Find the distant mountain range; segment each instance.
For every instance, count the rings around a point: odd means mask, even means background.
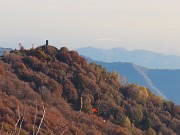
[[[166,55],[149,51],[141,50],[137,50],[129,51],[123,48],[116,48],[107,50],[90,47],[87,47],[78,49],[77,50],[81,55],[89,57],[95,60],[106,62],[130,62],[144,67],[156,69],[180,69],[180,56],[168,55]]]
[[[114,70],[115,70],[120,74],[121,78],[125,76],[128,81],[128,83],[133,83],[148,87],[152,92],[162,97],[175,102],[175,103],[180,104],[180,96],[179,98],[180,92],[180,69],[178,70],[154,69],[150,69],[139,66],[131,63],[119,62],[108,63],[99,61],[94,61],[91,59],[87,57],[84,58],[86,58],[88,62],[94,62],[101,65],[109,71],[111,72]]]

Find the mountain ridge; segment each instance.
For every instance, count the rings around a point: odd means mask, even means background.
[[[123,48],[105,49],[96,48],[90,47],[86,47],[82,48],[76,49],[81,55],[89,57],[95,60],[106,62],[129,62],[134,63],[141,66],[148,68],[159,69],[180,69],[180,56],[172,55],[167,55],[159,53],[143,50],[135,50],[129,51]]]

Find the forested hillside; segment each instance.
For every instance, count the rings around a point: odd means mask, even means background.
[[[86,58],[88,62],[94,62],[101,65],[105,68],[110,72],[114,72],[112,71],[115,70],[121,75],[121,78],[124,78],[126,82],[138,84],[144,86],[148,88],[154,93],[158,95],[174,102],[177,104],[180,104],[180,97],[179,99],[180,91],[180,85],[179,87],[180,81],[180,69],[178,70],[158,69],[150,69],[139,66],[131,63],[120,62],[106,63],[108,62],[95,61],[87,57],[84,58]]]
[[[52,46],[40,46],[35,49],[27,50],[24,49],[11,51],[12,52],[1,57],[0,66],[0,134],[4,134],[39,135],[86,135],[146,135],[167,135],[180,134],[180,107],[153,94],[146,88],[141,86],[132,84],[124,85],[120,84],[120,75],[115,71],[111,73],[95,63],[87,64],[86,60],[75,51],[70,51],[64,47],[59,50]]]

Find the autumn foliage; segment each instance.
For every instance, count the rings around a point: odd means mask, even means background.
[[[161,134],[165,135],[176,134],[180,134],[180,107],[172,102],[163,99],[151,93],[147,88],[134,84],[124,85],[120,84],[121,79],[119,74],[115,70],[111,73],[107,72],[106,69],[94,63],[87,64],[89,63],[75,51],[68,50],[65,46],[59,50],[52,46],[40,46],[35,49],[27,50],[15,50],[3,57],[1,57],[0,66],[0,134],[14,133],[15,129],[19,130],[21,124],[17,123],[19,110],[24,119],[22,126],[21,134],[24,135],[33,134],[33,130],[37,130],[43,114],[43,107],[45,108],[46,112],[39,134],[42,135],[48,135],[53,134],[57,135],[61,134],[68,135],[123,135],[146,135]],[[34,124],[34,118],[37,112],[37,120]],[[24,111],[26,115],[22,115]]]

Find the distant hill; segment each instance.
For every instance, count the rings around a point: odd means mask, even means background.
[[[136,83],[140,85],[148,87],[152,92],[160,96],[169,99],[167,100],[171,100],[178,104],[180,104],[180,96],[179,98],[180,92],[180,70],[169,70],[161,69],[163,70],[155,69],[148,69],[131,63],[117,62],[109,63],[97,61],[94,61],[94,62],[101,65],[106,68],[109,72],[113,72],[111,71],[115,70],[119,73],[121,77],[125,76],[129,83]],[[85,57],[88,61],[89,62],[93,62],[93,61],[92,59]]]
[[[19,50],[14,50],[4,56],[0,56],[0,135],[5,135],[10,134],[17,135],[78,135],[150,135],[179,135],[180,131],[179,127],[180,123],[180,107],[172,102],[163,99],[154,94],[145,87],[135,84],[129,84],[123,85],[120,81],[120,75],[116,72],[109,72],[100,65],[94,63],[88,64],[86,60],[75,51],[62,47],[60,50],[50,45],[40,46],[34,49],[26,50],[22,48]],[[134,73],[134,77],[138,77],[138,75]]]
[[[137,50],[129,51],[123,48],[116,48],[107,50],[90,47],[87,47],[83,48],[76,49],[81,55],[89,57],[95,60],[106,62],[129,62],[145,67],[149,68],[162,69],[180,69],[180,56],[166,55],[143,50]]]

